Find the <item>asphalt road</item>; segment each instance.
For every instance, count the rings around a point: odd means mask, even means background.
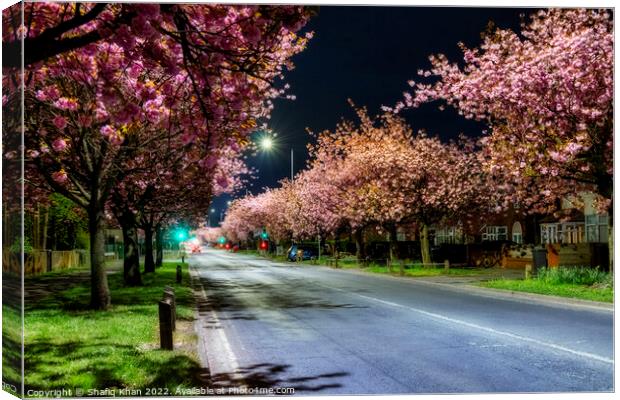
[[[267,387],[295,387],[295,394],[362,394],[613,391],[613,314],[609,312],[496,299],[416,282],[412,280],[369,275],[325,268],[271,262],[254,257],[212,250],[190,258],[192,269],[199,278],[194,282],[207,298],[200,305],[200,319],[196,322],[201,351],[217,384],[224,386]]]

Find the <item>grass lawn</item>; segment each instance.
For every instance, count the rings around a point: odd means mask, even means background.
[[[200,386],[196,375],[200,367],[194,349],[195,338],[191,328],[193,317],[193,300],[186,263],[184,266],[183,284],[177,285],[175,280],[177,263],[166,263],[154,273],[143,275],[143,287],[124,287],[122,283],[122,273],[108,275],[113,305],[109,311],[88,311],[90,292],[89,280],[85,280],[74,286],[27,303],[25,314],[25,349],[26,389],[45,390],[66,388],[87,390],[91,389],[124,388],[141,389],[144,396],[147,388],[169,388],[172,395],[176,386],[187,387]],[[174,286],[177,300],[177,330],[175,334],[175,351],[159,351],[158,314],[158,303],[165,285]],[[44,281],[51,282],[52,276],[41,275],[27,280],[26,286],[39,284]]]
[[[572,283],[551,283],[536,279],[520,280],[499,279],[480,283],[481,286],[491,288],[517,291],[581,299],[605,302],[613,302],[613,287],[600,287],[583,285]]]
[[[439,276],[443,275],[460,276],[468,276],[479,275],[485,273],[485,269],[474,269],[452,268],[447,271],[442,267],[440,268],[430,267],[414,266],[414,267],[404,269],[404,276],[420,277],[427,276]],[[393,266],[391,273],[386,266],[372,266],[362,269],[374,273],[387,274],[400,275],[400,271],[398,266]]]
[[[447,271],[442,267],[424,267],[418,264],[413,264],[407,263],[407,267],[404,272],[404,276],[416,277],[437,276],[447,275],[452,276],[471,276],[483,274],[487,272],[485,269],[477,268],[452,268]],[[391,272],[386,266],[373,263],[366,267],[360,266],[355,258],[346,257],[338,260],[338,268],[349,269],[354,269],[367,272],[381,274],[390,274],[396,276],[400,276],[399,264],[393,265]],[[239,253],[243,254],[266,257],[273,261],[287,261],[286,256],[274,256],[272,255],[264,256],[257,250],[239,250]],[[329,257],[322,257],[318,260],[306,260],[301,262],[301,265],[318,265],[327,266]],[[300,263],[291,263],[291,265],[299,265]]]
[[[2,305],[2,381],[4,385],[4,390],[16,396],[21,389],[21,313],[19,308],[8,304],[5,300]]]
[[[469,276],[483,274],[487,271],[483,269],[461,268],[452,268],[447,271],[442,267],[425,267],[419,264],[406,263],[406,267],[404,270],[404,276],[416,277],[448,275],[453,276]],[[358,264],[357,259],[353,258],[343,258],[338,261],[338,268],[349,269],[354,269],[367,272],[381,274],[390,274],[396,276],[400,276],[400,268],[398,263],[392,266],[391,271],[384,265],[373,263],[365,267]],[[328,265],[328,257],[323,257],[317,262],[313,260],[306,260],[301,263],[311,265]]]

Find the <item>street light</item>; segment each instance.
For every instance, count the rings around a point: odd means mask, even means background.
[[[266,152],[270,152],[275,146],[274,139],[275,135],[272,136],[268,135],[264,135],[259,141],[258,145],[262,150]],[[290,151],[291,157],[291,183],[294,179],[294,155],[293,148],[292,146]]]
[[[216,210],[214,209],[216,208],[211,208],[210,210],[210,214],[213,214],[214,214]],[[209,219],[208,217],[209,223],[209,227],[211,227],[211,215],[209,215]]]
[[[261,140],[260,145],[261,148],[268,151],[273,147],[273,140],[272,138],[268,136],[264,136]]]

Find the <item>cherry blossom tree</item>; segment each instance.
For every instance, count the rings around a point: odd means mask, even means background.
[[[219,239],[226,235],[221,227],[201,227],[195,231],[196,235],[204,241],[208,243],[217,243]]]
[[[337,238],[342,232],[352,232],[356,240],[357,254],[359,261],[365,259],[363,237],[364,229],[375,228],[389,233],[391,260],[395,257],[397,227],[413,225],[419,227],[423,262],[431,263],[428,235],[428,225],[468,220],[470,216],[491,210],[495,200],[489,184],[489,175],[482,170],[480,156],[473,142],[465,138],[453,143],[443,143],[437,138],[421,133],[415,134],[403,119],[391,113],[371,117],[364,108],[357,108],[359,123],[342,121],[334,131],[325,131],[317,135],[317,144],[309,146],[312,158],[307,169],[299,174],[293,183],[287,180],[282,182],[280,187],[237,201],[230,210],[224,223],[224,230],[234,236],[245,236],[247,232],[265,227],[278,240],[311,238],[317,235],[333,235]]]
[[[145,234],[145,272],[153,272],[155,265],[161,265],[161,236],[156,241],[157,245],[157,262],[153,261],[152,253],[153,234],[160,235],[162,228],[168,224],[170,220],[181,219],[196,222],[203,220],[208,213],[213,196],[218,196],[225,193],[231,194],[238,190],[245,182],[245,176],[251,173],[241,158],[241,154],[230,149],[212,149],[209,153],[218,154],[216,166],[207,166],[202,160],[199,153],[195,154],[197,150],[204,151],[202,148],[194,149],[194,155],[200,161],[194,162],[187,162],[187,157],[192,154],[191,150],[184,152],[184,165],[163,169],[161,164],[157,166],[158,170],[153,172],[152,176],[157,176],[140,191],[148,199],[138,210],[138,224],[143,230]]]
[[[137,155],[140,146],[147,146],[163,137],[143,128],[143,125],[164,125],[169,121],[171,108],[165,106],[162,99],[153,101],[148,97],[160,78],[154,70],[150,75],[124,73],[132,64],[119,47],[108,43],[103,43],[93,48],[85,48],[81,51],[62,55],[37,71],[36,78],[26,92],[26,108],[25,133],[27,175],[45,181],[45,187],[62,194],[86,210],[89,217],[89,228],[91,239],[92,296],[91,300],[93,308],[106,308],[111,303],[104,266],[103,253],[104,206],[112,189],[123,176],[131,171],[129,161]],[[13,132],[5,132],[5,136],[13,136]]]
[[[291,67],[288,58],[304,48],[306,39],[297,37],[294,31],[302,27],[308,15],[301,7],[264,8],[195,5],[162,9],[157,5],[130,5],[136,13],[130,20],[130,24],[111,29],[118,7],[125,13],[124,5],[112,5],[102,10],[96,5],[29,3],[24,6],[32,12],[26,20],[29,26],[20,26],[16,16],[5,12],[3,45],[13,40],[52,40],[51,47],[97,32],[106,36],[52,53],[44,60],[32,60],[26,73],[26,138],[28,175],[41,175],[42,186],[61,193],[87,210],[90,219],[92,279],[92,307],[107,308],[110,303],[103,258],[104,207],[113,188],[127,176],[135,172],[129,169],[141,151],[172,135],[186,144],[193,144],[208,150],[240,147],[256,124],[256,118],[267,117],[272,106],[270,99],[284,93],[273,85],[285,66]],[[2,70],[5,86],[19,87],[19,74],[10,65]],[[198,161],[213,170],[219,159],[215,151]],[[4,110],[15,109],[20,100],[16,95],[12,97],[3,96]],[[3,131],[6,140],[18,140],[19,130]],[[88,13],[98,9],[97,18],[78,24]],[[222,175],[214,177],[222,183],[230,179]],[[165,28],[178,25],[180,29],[169,31]]]
[[[453,220],[464,218],[469,213],[488,209],[493,203],[492,192],[488,190],[488,176],[482,172],[478,154],[473,143],[465,138],[461,138],[459,143],[444,144],[438,138],[430,137],[421,132],[415,135],[403,119],[389,113],[373,118],[368,115],[365,109],[359,108],[357,112],[360,123],[342,122],[333,133],[328,131],[321,133],[315,152],[314,167],[337,172],[328,176],[335,195],[338,213],[355,235],[359,256],[363,255],[363,245],[359,232],[368,227],[374,226],[388,232],[391,245],[390,249],[391,259],[395,256],[396,233],[399,225],[415,223],[419,225],[423,263],[431,263],[428,236],[428,226],[448,219]]]
[[[262,228],[263,224],[261,216],[261,197],[252,195],[247,196],[234,200],[229,207],[225,218],[222,224],[222,229],[226,237],[233,241],[239,241],[244,242],[252,239],[252,233],[258,229]]]
[[[613,23],[610,11],[589,9],[551,9],[533,14],[519,33],[503,29],[487,32],[479,48],[470,49],[461,44],[464,66],[451,62],[443,55],[430,56],[432,69],[418,71],[421,76],[434,78],[434,82],[426,83],[409,82],[413,89],[395,108],[416,107],[425,102],[440,101],[455,108],[466,118],[486,121],[490,131],[483,139],[487,170],[497,176],[499,190],[505,192],[504,205],[519,204],[533,212],[554,212],[559,199],[589,190],[598,196],[598,207],[612,215],[613,165]]]

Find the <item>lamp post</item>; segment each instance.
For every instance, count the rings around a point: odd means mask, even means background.
[[[294,154],[293,151],[293,147],[291,147],[291,182],[293,182],[294,178],[294,168],[293,159]]]
[[[211,214],[214,214],[216,210],[214,209],[216,208],[211,208],[209,218],[209,227],[212,227],[211,222]]]
[[[266,152],[270,152],[274,146],[274,141],[273,136],[265,135],[260,140],[258,144],[261,149]],[[294,179],[294,150],[291,146],[290,153],[291,178],[291,183]]]

